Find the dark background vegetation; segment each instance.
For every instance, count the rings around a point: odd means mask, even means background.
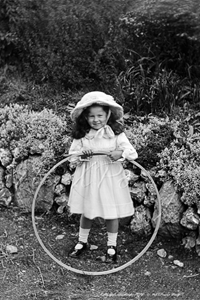
[[[41,110],[44,106],[60,112],[70,103],[76,102],[84,92],[95,90],[103,90],[113,94],[117,100],[124,106],[125,110],[138,114],[172,112],[176,106],[188,105],[199,110],[200,44],[200,5],[198,0],[170,1],[146,1],[116,0],[112,1],[98,0],[0,0],[0,65],[1,69],[0,86],[0,96],[7,91],[11,92],[6,96],[1,97],[1,105],[13,102],[27,104],[36,110]]]

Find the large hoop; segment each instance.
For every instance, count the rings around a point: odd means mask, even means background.
[[[63,268],[76,273],[86,275],[94,275],[92,276],[101,275],[105,275],[113,273],[115,273],[122,270],[131,265],[144,255],[149,248],[153,242],[158,232],[161,220],[161,205],[160,196],[158,190],[154,181],[150,174],[138,163],[134,161],[130,161],[132,163],[145,172],[148,177],[151,181],[155,189],[157,195],[158,207],[158,215],[156,225],[153,233],[149,241],[146,246],[142,249],[140,253],[128,262],[118,267],[109,270],[103,271],[94,271],[96,272],[90,271],[86,271],[77,269],[69,266],[65,264],[61,261],[56,258],[45,246],[42,241],[39,235],[36,227],[35,218],[35,205],[38,194],[41,187],[49,175],[60,165],[67,161],[68,159],[71,155],[67,155],[66,157],[51,168],[43,178],[40,183],[36,190],[33,200],[32,207],[32,223],[34,231],[34,232],[39,243],[47,255],[59,265]],[[106,155],[109,153],[105,152],[95,152],[97,153],[93,153],[93,155]]]

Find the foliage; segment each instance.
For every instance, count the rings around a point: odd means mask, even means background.
[[[156,178],[163,182],[172,179],[174,183],[181,195],[181,200],[186,204],[190,206],[194,204],[199,205],[200,201],[200,186],[199,182],[200,176],[200,113],[190,110],[186,106],[184,110],[176,112],[175,118],[161,118],[151,115],[141,117],[129,116],[125,115],[126,133],[130,141],[136,149],[139,156],[137,160],[145,169],[156,171]],[[31,155],[39,155],[41,158],[41,164],[36,166],[42,175],[59,161],[68,150],[71,140],[69,133],[70,125],[67,118],[63,115],[58,116],[52,110],[44,109],[38,112],[30,110],[27,106],[14,104],[0,109],[0,148],[5,148],[10,150],[13,156],[13,166]]]
[[[0,54],[1,52],[0,59],[0,66],[5,64],[5,62],[7,62],[11,63],[17,59],[15,55],[15,44],[16,46],[18,40],[15,32],[15,28],[17,21],[19,17],[18,12],[18,0],[0,0]]]
[[[7,105],[12,104],[18,103],[20,105],[25,105],[31,110],[37,111],[41,111],[45,108],[53,110],[56,114],[64,116],[67,120],[69,126],[70,124],[70,119],[68,115],[68,105],[75,102],[79,101],[83,95],[87,90],[83,91],[72,91],[70,90],[66,91],[61,89],[59,90],[54,88],[46,83],[40,84],[36,84],[30,80],[26,80],[17,72],[15,67],[7,66],[4,68],[0,69],[0,107],[2,108]]]
[[[143,70],[141,65],[137,67],[132,67],[119,75],[119,79],[122,87],[122,91],[125,96],[125,101],[124,105],[128,111],[135,113],[157,113],[164,112],[171,113],[175,107],[179,106],[183,106],[186,102],[197,105],[200,91],[200,87],[198,83],[194,85],[186,78],[182,78],[172,71],[168,72],[163,69],[158,74],[151,77],[145,74],[145,70]]]
[[[65,151],[67,146],[64,142],[67,132],[67,123],[65,119],[57,116],[53,111],[45,109],[40,112],[35,112],[30,110],[25,106],[21,106],[17,104],[14,105],[6,106],[0,109],[0,148],[5,148],[10,150],[14,159],[15,164],[31,155],[41,155],[41,168],[43,172],[55,164]]]
[[[155,13],[150,14],[130,13],[121,19],[121,25],[122,31],[121,36],[124,47],[123,54],[126,58],[127,64],[126,70],[121,72],[118,77],[122,91],[125,96],[125,104],[127,108],[137,112],[143,111],[149,113],[154,113],[163,110],[170,112],[177,105],[183,105],[186,101],[193,104],[197,103],[200,89],[198,81],[200,60],[199,56],[200,46],[200,41],[197,37],[197,23],[195,18],[191,14],[187,13],[174,15],[170,13],[160,14]]]
[[[115,64],[119,64],[119,55],[117,49],[113,50],[111,42],[114,38],[115,24],[118,19],[119,15],[126,11],[126,8],[130,1],[123,1],[115,0],[115,6],[104,0],[98,1],[73,0],[75,1],[54,1],[50,0],[46,1],[31,0],[31,1],[18,0],[18,10],[20,14],[17,25],[15,28],[15,33],[18,37],[18,41],[15,46],[15,50],[18,54],[19,65],[24,74],[40,83],[48,81],[57,86],[62,85],[65,89],[74,88],[79,88],[87,84],[93,85],[97,80],[101,84],[103,80],[111,82],[115,79]]]
[[[159,160],[159,153],[172,142],[173,138],[173,129],[172,122],[167,118],[159,118],[155,116],[151,116],[144,117],[139,117],[131,124],[129,121],[129,125],[126,130],[126,134],[136,149],[138,153],[138,157],[137,161],[147,169],[150,169],[156,166],[156,164]]]
[[[125,109],[140,112],[154,113],[161,109],[171,111],[175,105],[180,105],[189,102],[198,106],[199,86],[199,67],[200,63],[199,52],[199,11],[194,9],[197,5],[196,0],[190,1],[184,0],[181,7],[177,1],[155,1],[126,1],[116,0],[112,2],[104,0],[97,1],[87,0],[47,0],[17,0],[13,1],[7,0],[1,0],[0,12],[2,28],[0,34],[2,42],[0,47],[2,51],[1,65],[11,64],[16,65],[19,72],[32,81],[43,86],[48,85],[60,91],[102,90],[113,94],[117,100],[124,104]],[[49,105],[55,106],[61,99],[49,100]],[[42,99],[38,99],[38,106],[42,105]]]
[[[200,186],[199,182],[200,176],[200,143],[199,122],[200,114],[194,112],[190,112],[183,121],[177,120],[174,125],[175,133],[174,131],[175,140],[159,154],[160,160],[157,166],[157,174],[161,177],[162,181],[172,180],[181,194],[181,200],[186,204],[190,206],[194,204],[199,205],[200,203]]]
[[[148,170],[153,171],[156,181],[158,185],[169,180],[172,180],[181,196],[181,201],[188,206],[196,205],[199,209],[200,203],[200,151],[200,113],[190,109],[186,106],[182,109],[174,111],[174,116],[164,118],[160,118],[151,115],[143,117],[128,116],[126,120],[127,126],[126,133],[132,143],[135,147],[139,156],[137,161]]]

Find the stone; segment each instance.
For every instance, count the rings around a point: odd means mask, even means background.
[[[167,175],[166,171],[162,170],[159,170],[158,173],[157,173],[159,177],[163,177],[163,178],[167,176]]]
[[[17,221],[24,221],[26,219],[24,217],[21,217],[17,218]]]
[[[106,263],[106,256],[105,255],[103,256],[98,256],[96,259],[96,260],[104,263],[105,261]]]
[[[200,245],[195,244],[197,245],[196,246],[195,250],[198,256],[200,256]]]
[[[54,181],[53,179],[54,185],[54,192],[55,190],[57,185],[60,184],[61,178],[61,176],[59,175],[55,175],[54,173]]]
[[[12,187],[13,183],[13,168],[10,168],[6,170],[5,177],[5,186],[9,189]]]
[[[197,214],[200,215],[200,201],[198,201],[196,202],[197,210]]]
[[[4,167],[3,169],[0,165],[0,188],[1,190],[4,186],[5,188],[4,179],[4,171],[5,173]]]
[[[182,236],[184,232],[184,228],[181,226],[180,221],[182,214],[184,210],[184,206],[182,202],[180,200],[180,196],[176,191],[172,182],[168,181],[164,183],[159,192],[160,196],[161,208],[161,219],[159,231],[159,234],[165,236],[177,238]],[[158,202],[157,200],[154,207],[154,211],[152,220],[152,224],[155,229],[155,225],[156,227],[158,216]]]
[[[7,245],[6,247],[6,251],[11,254],[19,253],[18,252],[18,248],[15,246],[11,245]]]
[[[200,256],[200,224],[198,227],[198,236],[196,240],[196,245],[195,249],[198,256]]]
[[[146,276],[151,276],[151,272],[147,271],[143,274]]]
[[[200,245],[200,224],[198,227],[198,236],[196,240],[196,244],[199,245]]]
[[[56,240],[60,240],[64,238],[66,236],[63,234],[56,236]]]
[[[177,266],[182,267],[180,268],[184,267],[184,263],[183,263],[178,260],[174,260],[173,263]]]
[[[190,230],[196,230],[200,223],[200,219],[198,215],[195,213],[193,208],[191,207],[189,207],[183,214],[183,216],[180,221],[181,225],[185,227]]]
[[[146,196],[146,187],[144,182],[136,182],[133,187],[131,186],[130,185],[129,189],[131,196],[132,199],[139,203],[139,204],[143,202]]]
[[[158,256],[162,258],[165,258],[167,255],[167,251],[166,253],[165,249],[159,249],[157,252]]]
[[[132,171],[128,169],[125,169],[124,171],[127,179],[129,183],[129,185],[131,185],[139,179],[139,176],[137,175]]]
[[[139,235],[143,235],[143,234],[147,235],[151,234],[152,230],[151,221],[151,217],[149,209],[144,207],[145,206],[141,205],[135,208],[135,212],[132,219],[130,226],[131,231]]]
[[[152,207],[155,203],[157,198],[157,194],[154,186],[152,183],[146,183],[147,193],[147,195],[144,200],[144,205],[148,207]]]
[[[189,236],[189,235],[185,237],[182,239],[182,246],[183,244],[185,248],[188,249],[194,248],[196,244],[196,240],[195,236]]]
[[[54,193],[59,196],[64,193],[65,193],[66,189],[64,185],[63,184],[59,184],[55,186]]]
[[[63,204],[58,207],[56,212],[59,214],[63,214],[64,210],[66,206],[66,204]]]
[[[13,197],[10,191],[5,187],[1,189],[0,192],[0,203],[4,205],[5,206],[9,206],[12,201]]]
[[[97,250],[98,248],[98,246],[94,245],[90,245],[90,250],[92,251],[93,250]]]
[[[39,174],[40,174],[39,170],[40,162],[40,157],[36,156],[30,156],[29,158],[19,163],[13,171],[13,182],[15,190],[15,200],[17,205],[22,208],[28,212],[32,211],[32,204],[35,193],[39,185],[42,178]],[[54,179],[53,175],[50,175],[41,187],[37,196],[35,208],[36,211],[42,211],[46,212],[50,210],[52,206],[53,202],[54,192]]]
[[[64,174],[61,179],[61,183],[65,185],[70,185],[72,181],[72,175],[71,174],[67,172],[67,173]]]
[[[144,206],[149,207],[149,208],[154,206],[155,202],[157,197],[155,197],[151,195],[146,195],[143,202]]]
[[[196,246],[195,250],[198,256],[200,256],[200,245],[196,245]]]
[[[59,205],[63,205],[65,202],[67,205],[69,197],[64,193],[59,196],[55,197],[54,201]]]
[[[9,174],[5,176],[6,186],[6,187],[10,189],[11,188],[13,184],[13,179],[12,181],[13,177],[11,174]]]
[[[174,258],[173,255],[169,255],[168,258],[170,260],[172,260]]]
[[[10,163],[11,165],[12,160],[12,156],[11,152],[7,149],[0,148],[0,161],[2,165],[2,166],[7,167]]]
[[[17,146],[12,152],[13,157],[16,159],[18,159],[20,156],[21,155],[20,150]]]

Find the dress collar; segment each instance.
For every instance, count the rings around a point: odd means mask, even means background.
[[[109,125],[106,125],[104,126],[98,130],[90,129],[89,133],[87,134],[86,134],[85,138],[90,139],[97,139],[104,138],[109,139],[114,137],[115,135],[112,129]]]

